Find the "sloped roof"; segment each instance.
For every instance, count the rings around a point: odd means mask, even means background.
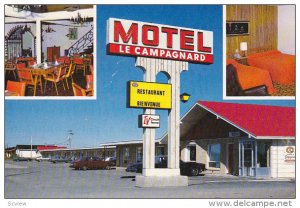
[[[228,103],[224,102],[220,102],[198,101],[197,103],[198,105],[226,121],[246,132],[249,133],[257,138],[274,137],[295,137],[295,132],[296,128],[295,123],[296,116],[295,107],[270,106],[266,105],[246,104]]]
[[[68,147],[62,146],[48,145],[44,145],[46,146],[37,146],[37,150],[41,151],[44,150],[50,150],[61,149],[65,149]]]

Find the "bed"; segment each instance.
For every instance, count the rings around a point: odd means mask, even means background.
[[[237,77],[241,87],[244,90],[262,85],[266,85],[267,86],[267,90],[269,94],[273,94],[275,91],[270,74],[267,70],[261,69],[257,67],[250,66],[241,64],[236,61],[232,59],[227,59],[227,65],[232,64],[236,69]]]
[[[277,50],[271,50],[269,51],[248,55],[248,64],[252,66],[267,70],[268,70],[271,76],[272,80],[273,81],[282,84],[290,84],[294,82],[295,82],[295,57],[294,55],[284,54]]]

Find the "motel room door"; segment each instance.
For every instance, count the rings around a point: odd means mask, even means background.
[[[255,176],[255,142],[253,141],[240,141],[239,150],[239,175],[242,176]]]

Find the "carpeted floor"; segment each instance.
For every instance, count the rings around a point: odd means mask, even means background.
[[[274,96],[295,96],[295,93],[296,87],[295,83],[289,84],[281,84],[274,82],[273,81],[273,85],[276,90],[276,92],[271,95]]]

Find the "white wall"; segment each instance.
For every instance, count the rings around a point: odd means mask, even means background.
[[[92,29],[91,24],[93,24],[94,23],[90,23],[85,27],[77,27],[78,35],[78,39],[74,40],[69,40],[69,37],[65,36],[70,33],[69,32],[69,26],[55,25],[50,25],[50,28],[54,29],[57,32],[47,33],[44,31],[48,28],[48,25],[43,25],[42,28],[44,30],[43,34],[42,51],[44,54],[45,59],[47,59],[47,47],[60,46],[60,55],[64,57],[64,51],[74,44],[76,42],[84,35],[90,30]]]
[[[278,50],[284,53],[295,55],[295,44],[296,46],[295,37],[295,23],[296,19],[295,12],[295,5],[282,5],[278,6]]]
[[[36,152],[36,150],[31,150],[33,151],[29,150],[16,150],[16,153],[18,157],[31,158],[36,158],[40,156],[41,156],[41,154]]]
[[[270,163],[271,171],[271,177],[276,178],[281,178],[279,177],[288,178],[295,178],[295,162],[285,161],[286,157],[289,153],[286,152],[287,147],[294,147],[295,150],[295,141],[293,140],[273,140],[272,142],[270,155],[271,159]]]

